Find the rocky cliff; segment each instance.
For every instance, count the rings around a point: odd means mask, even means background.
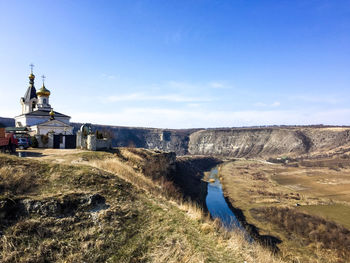
[[[176,152],[177,155],[184,155],[188,153],[189,135],[199,129],[185,129],[181,130],[169,129],[144,128],[132,127],[115,126],[97,125],[92,125],[93,133],[97,130],[107,134],[111,135],[112,139],[112,145],[115,147],[131,147],[151,149],[157,150],[168,151]],[[80,123],[73,123],[75,130],[78,130],[82,124]]]
[[[323,126],[313,127],[275,127],[253,128],[233,128],[211,129],[182,129],[184,130],[126,127],[118,126],[92,125],[93,131],[98,130],[111,135],[113,146],[118,147],[133,147],[175,152],[178,155],[214,155],[236,157],[254,157],[309,154],[320,153],[338,149],[341,147],[350,147],[350,127],[327,127]],[[10,118],[2,118],[3,122],[7,124],[12,123]],[[80,128],[81,123],[72,123],[76,131]]]
[[[189,153],[195,155],[218,155],[236,157],[276,156],[277,155],[297,155],[311,153],[320,153],[332,150],[342,146],[350,146],[350,129],[341,127],[315,128],[298,127],[296,128],[260,128],[228,129],[223,129],[203,130],[191,133],[188,148]]]
[[[236,157],[253,157],[262,156],[295,155],[325,152],[343,146],[350,146],[350,128],[344,127],[282,127],[260,128],[235,128],[184,130],[172,130],[145,128],[115,127],[109,126],[100,126],[94,125],[93,127],[100,130],[107,129],[113,136],[113,146],[130,146],[167,151],[174,151],[178,155],[214,155]]]

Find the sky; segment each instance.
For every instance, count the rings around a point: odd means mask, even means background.
[[[21,114],[20,97],[24,96],[28,86],[29,64],[34,63],[35,85],[38,90],[42,86],[41,74],[46,76],[45,85],[51,92],[50,103],[54,110],[71,116],[71,121],[111,125],[168,128],[190,128],[233,127],[263,125],[304,125],[315,124],[350,125],[350,0],[261,0],[128,0],[102,1],[82,0],[0,0],[0,117],[13,117]]]

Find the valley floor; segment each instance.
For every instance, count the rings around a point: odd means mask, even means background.
[[[292,160],[287,158],[269,159],[277,163],[255,160],[238,159],[227,162],[220,166],[219,173],[223,186],[225,195],[233,206],[242,210],[247,222],[258,227],[260,234],[265,235],[271,235],[277,237],[281,242],[278,246],[281,252],[282,257],[286,259],[299,258],[301,262],[350,262],[350,163],[347,155],[299,160]]]

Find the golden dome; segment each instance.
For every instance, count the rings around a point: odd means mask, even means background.
[[[38,95],[36,96],[50,96],[50,91],[47,89],[46,88],[44,85],[44,83],[41,88],[38,90],[36,94]]]
[[[49,114],[51,115],[49,116],[52,116],[54,115],[54,112],[52,108]]]
[[[32,72],[29,76],[29,79],[34,80],[35,78],[35,76]]]

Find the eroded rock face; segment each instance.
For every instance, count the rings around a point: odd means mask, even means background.
[[[350,129],[339,127],[296,127],[240,128],[206,129],[169,130],[161,129],[118,127],[110,127],[106,126],[114,135],[113,146],[129,146],[140,147],[149,149],[175,152],[177,156],[186,155],[214,155],[236,157],[259,157],[274,156],[288,154],[303,154],[333,149],[337,147],[350,144]],[[101,129],[101,127],[97,126],[95,127]]]
[[[93,130],[107,131],[112,137],[112,147],[130,147],[143,148],[171,152],[175,152],[177,156],[186,155],[212,155],[236,157],[264,157],[291,154],[303,154],[316,152],[320,152],[342,146],[350,146],[350,128],[342,127],[296,127],[292,126],[288,127],[242,128],[202,129],[167,129],[145,128],[113,126],[97,125],[92,125]],[[80,128],[81,123],[72,123],[76,132]],[[10,117],[5,119],[7,122],[11,121]]]
[[[174,152],[178,155],[184,155],[188,153],[187,147],[188,149],[189,135],[199,129],[185,129],[181,130],[169,129],[143,128],[138,128],[114,126],[92,125],[93,131],[98,130],[102,131],[106,131],[112,135],[112,147],[132,147],[166,151],[167,152]],[[76,130],[80,129],[81,124],[77,123],[72,123]]]
[[[93,212],[108,208],[108,206],[105,202],[105,198],[98,194],[69,194],[59,198],[55,197],[52,197],[39,200],[31,199],[15,199],[15,200],[7,198],[0,201],[0,221],[7,223],[18,218],[33,215],[37,215],[47,217],[63,217],[72,216],[78,212]]]
[[[250,129],[223,129],[203,130],[195,132],[191,134],[188,149],[189,153],[195,155],[216,155],[238,157],[273,156],[287,154],[303,154],[315,152],[320,152],[333,149],[340,146],[349,146],[350,142],[350,129],[338,128],[280,128]]]
[[[238,157],[253,156],[257,156],[263,154],[280,154],[294,152],[304,152],[305,150],[301,139],[297,136],[293,130],[269,129],[224,129],[222,130],[205,130],[196,132],[190,135],[189,153],[194,154],[209,155],[213,154],[217,155]]]
[[[106,206],[104,197],[98,194],[85,195],[75,194],[70,195],[65,195],[61,200],[57,199],[53,199],[35,200],[29,199],[21,200],[19,204],[23,205],[24,214],[36,214],[44,216],[55,217],[61,217],[70,216],[74,215],[77,211],[90,211],[102,206]]]

